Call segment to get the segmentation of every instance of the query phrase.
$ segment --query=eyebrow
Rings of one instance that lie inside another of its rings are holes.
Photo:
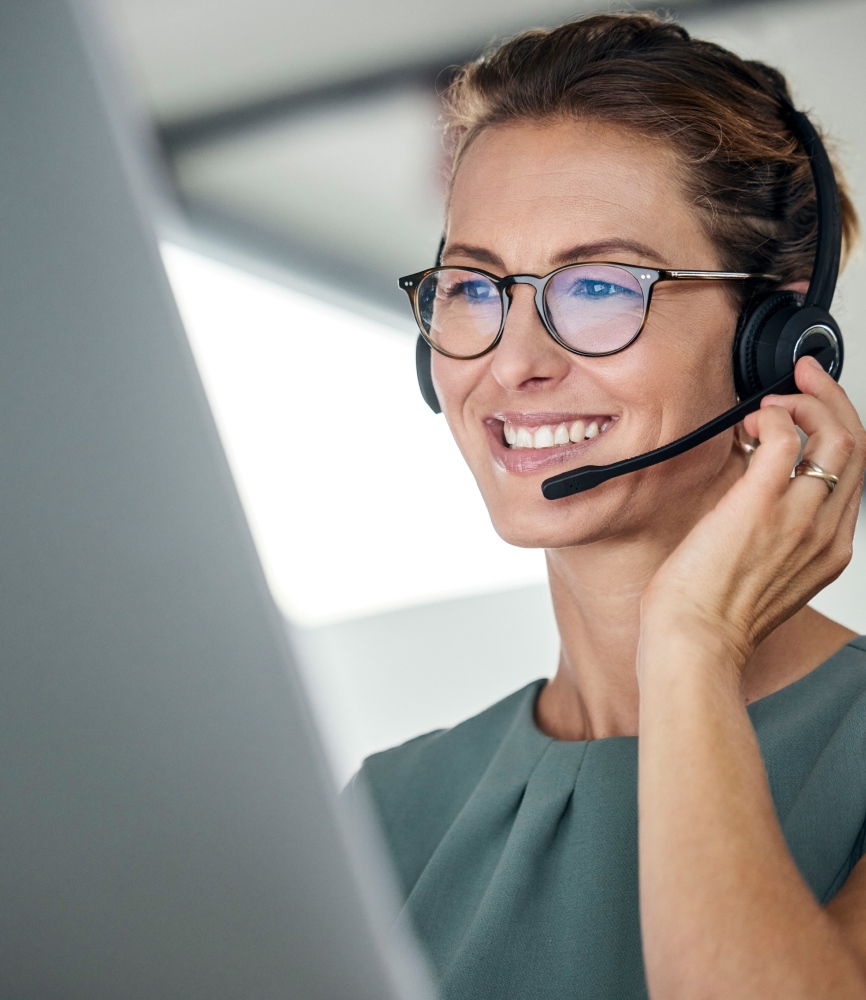
[[[605,254],[621,251],[634,254],[643,259],[662,262],[661,256],[650,247],[637,241],[625,238],[613,238],[587,243],[577,244],[552,256],[549,263],[555,268],[568,264],[602,259]],[[505,266],[502,260],[496,253],[482,246],[463,243],[447,244],[443,251],[442,258],[458,256],[468,258],[480,263],[484,263],[504,271]]]

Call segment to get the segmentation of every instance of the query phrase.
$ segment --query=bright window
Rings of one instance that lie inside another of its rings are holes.
[[[173,245],[163,245],[164,258],[273,593],[287,615],[301,625],[317,625],[437,599],[520,586],[545,580],[543,552],[510,547],[495,535],[476,487],[441,417],[434,416],[420,398],[414,374],[414,340],[407,334]]]

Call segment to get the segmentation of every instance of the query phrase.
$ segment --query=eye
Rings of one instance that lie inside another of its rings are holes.
[[[569,293],[573,296],[594,300],[607,299],[615,297],[626,298],[631,298],[637,295],[635,291],[618,283],[594,278],[577,278],[572,283]]]
[[[442,288],[446,298],[453,299],[460,299],[471,302],[488,302],[495,297],[498,301],[498,295],[493,285],[484,278],[464,278],[445,283]]]

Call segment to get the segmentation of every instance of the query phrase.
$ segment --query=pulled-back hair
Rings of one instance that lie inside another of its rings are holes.
[[[444,120],[452,180],[467,149],[485,129],[513,124],[553,124],[570,120],[597,121],[667,143],[683,165],[681,181],[687,196],[697,208],[710,238],[719,251],[722,269],[777,274],[785,283],[810,278],[816,245],[816,198],[808,158],[787,124],[786,103],[791,101],[788,83],[780,72],[760,62],[744,60],[718,45],[692,38],[683,27],[649,13],[591,15],[550,30],[532,30],[521,34],[460,69],[446,92]],[[842,177],[836,169],[842,205],[843,261],[858,236],[859,221]]]

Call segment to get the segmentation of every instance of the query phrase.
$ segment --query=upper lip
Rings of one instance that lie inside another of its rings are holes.
[[[562,412],[534,412],[530,413],[510,411],[504,411],[493,413],[486,419],[523,427],[530,428],[563,423],[568,424],[581,419],[585,420],[605,416],[610,417],[614,415],[608,411],[602,410],[590,410]]]

